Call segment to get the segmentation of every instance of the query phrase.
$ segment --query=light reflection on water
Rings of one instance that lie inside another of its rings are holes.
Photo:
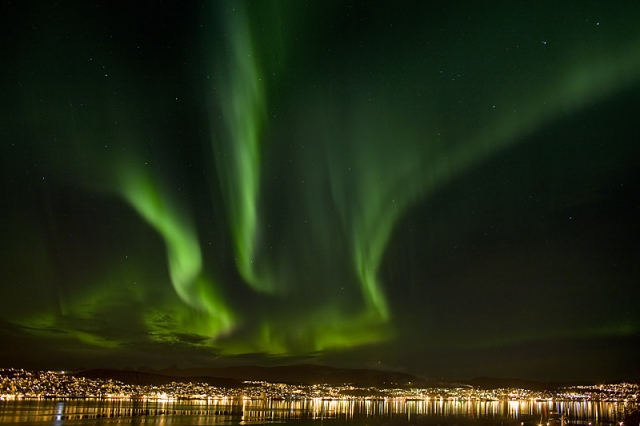
[[[607,402],[501,401],[453,400],[333,400],[309,399],[290,401],[276,400],[217,399],[200,401],[108,400],[16,400],[0,401],[0,423],[18,423],[29,424],[45,422],[59,426],[91,420],[91,424],[128,423],[144,423],[155,426],[186,425],[258,424],[265,423],[303,423],[309,421],[345,421],[352,424],[386,424],[391,422],[401,424],[456,424],[470,422],[532,426],[546,426],[548,422],[563,416],[572,424],[587,425],[610,425],[621,421],[629,407],[623,403]]]

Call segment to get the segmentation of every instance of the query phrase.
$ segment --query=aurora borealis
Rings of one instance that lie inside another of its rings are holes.
[[[406,2],[382,4],[329,1],[284,0],[240,2],[3,2],[2,128],[0,333],[4,342],[0,359],[7,366],[69,369],[78,366],[193,366],[313,362],[352,367],[397,369],[424,376],[459,378],[486,375],[554,380],[638,378],[640,341],[640,200],[640,133],[636,117],[640,107],[640,5],[629,1],[615,7],[603,1],[521,4],[510,2]]]

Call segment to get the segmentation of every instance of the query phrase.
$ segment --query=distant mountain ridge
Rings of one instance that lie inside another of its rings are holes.
[[[181,369],[174,366],[165,369],[155,370],[148,368],[143,368],[138,371],[177,377],[207,376],[211,377],[230,378],[239,380],[313,384],[339,384],[350,383],[361,386],[387,386],[397,385],[404,386],[411,384],[426,383],[425,380],[409,374],[396,372],[362,369],[344,369],[312,364],[264,367],[258,366],[244,366],[209,368],[191,368]]]
[[[190,382],[205,383],[215,386],[231,388],[245,387],[244,381],[261,381],[312,385],[317,384],[338,385],[348,383],[362,387],[390,388],[395,387],[403,388],[416,387],[422,388],[435,387],[443,387],[447,388],[469,386],[487,389],[504,388],[523,388],[533,390],[554,390],[568,383],[547,383],[511,378],[496,378],[482,377],[463,381],[427,380],[407,373],[364,369],[354,369],[338,368],[312,364],[264,367],[258,366],[213,367],[209,368],[179,368],[175,366],[157,370],[147,367],[143,367],[137,370],[94,369],[78,371],[72,375],[95,379],[99,378],[118,380],[126,383],[142,385],[160,385],[175,382]]]

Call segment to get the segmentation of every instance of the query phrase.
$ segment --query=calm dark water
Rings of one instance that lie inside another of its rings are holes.
[[[218,399],[205,401],[104,400],[14,400],[0,401],[0,423],[27,424],[50,424],[58,426],[82,424],[101,425],[114,425],[141,424],[152,426],[231,425],[253,425],[278,423],[347,426],[408,425],[473,426],[489,425],[512,426],[560,426],[559,418],[563,415],[571,425],[613,425],[619,423],[628,407],[623,403],[591,402],[477,401],[418,400],[356,401],[311,399],[294,401],[249,400],[237,399]]]

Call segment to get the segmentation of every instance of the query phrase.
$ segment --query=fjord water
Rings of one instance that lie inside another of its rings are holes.
[[[620,402],[513,401],[442,400],[438,399],[422,400],[391,399],[387,400],[332,400],[312,399],[288,401],[282,400],[250,400],[220,399],[196,401],[120,400],[109,399],[79,400],[12,400],[0,401],[0,423],[29,425],[34,424],[52,424],[57,426],[84,424],[108,425],[113,424],[142,424],[153,426],[236,425],[278,423],[298,424],[367,425],[423,425],[458,426],[465,425],[538,426],[559,426],[562,415],[569,424],[590,425],[612,425],[620,422],[627,407]]]

